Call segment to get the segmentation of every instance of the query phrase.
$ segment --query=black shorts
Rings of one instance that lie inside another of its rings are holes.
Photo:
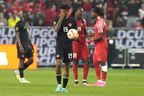
[[[62,59],[64,63],[70,63],[73,59],[73,53],[72,48],[72,44],[62,44],[59,42],[57,42],[56,49],[56,59]]]
[[[17,45],[17,57],[21,59],[24,58],[28,58],[33,57],[33,49],[31,48],[26,47],[24,48],[25,52],[26,53],[21,53],[19,49],[20,49]]]

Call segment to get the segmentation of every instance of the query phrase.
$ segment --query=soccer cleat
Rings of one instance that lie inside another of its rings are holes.
[[[88,82],[84,80],[83,82],[82,80],[82,85],[84,86],[88,86]]]
[[[14,72],[16,76],[16,77],[20,83],[21,81],[19,70],[15,70]]]
[[[55,91],[56,92],[61,92],[62,90],[62,86],[60,85],[61,86],[58,85]]]
[[[106,82],[101,80],[98,80],[95,84],[95,86],[103,87],[106,86]]]
[[[19,78],[21,79],[20,83],[32,83],[24,78]]]
[[[74,84],[74,86],[79,86],[79,81],[75,81]]]
[[[62,88],[62,92],[64,93],[68,93],[68,90],[66,88]]]

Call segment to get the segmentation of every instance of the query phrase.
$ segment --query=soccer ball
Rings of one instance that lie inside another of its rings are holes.
[[[67,37],[70,39],[77,39],[79,36],[78,31],[75,29],[70,29],[67,33]]]

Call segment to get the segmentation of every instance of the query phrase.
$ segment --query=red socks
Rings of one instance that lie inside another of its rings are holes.
[[[95,72],[96,72],[97,80],[98,80],[102,79],[100,77],[101,73],[101,69],[99,64],[94,64]]]
[[[89,70],[89,65],[88,64],[84,64],[83,67],[84,67],[83,70],[83,80],[87,80],[87,78]]]
[[[105,81],[106,81],[107,72],[102,71],[102,80]]]
[[[72,64],[72,67],[74,76],[74,80],[78,80],[78,70],[77,66],[78,68],[77,64]]]

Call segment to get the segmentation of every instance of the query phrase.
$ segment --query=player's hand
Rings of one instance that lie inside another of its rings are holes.
[[[62,21],[65,17],[65,14],[62,10],[60,14],[60,18]]]
[[[91,39],[88,39],[87,43],[89,44],[94,41],[94,38],[89,38]]]
[[[91,38],[95,35],[92,33],[87,33],[88,40],[89,39]]]

